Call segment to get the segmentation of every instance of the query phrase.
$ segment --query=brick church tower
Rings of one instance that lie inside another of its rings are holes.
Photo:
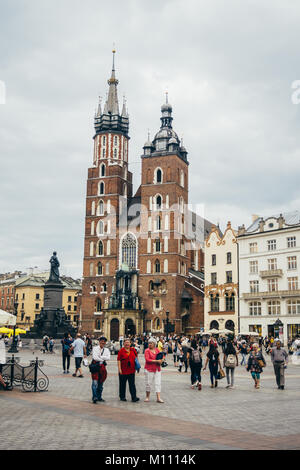
[[[128,172],[129,119],[124,101],[122,112],[120,114],[117,90],[118,81],[115,75],[115,51],[113,51],[113,63],[111,76],[108,81],[109,89],[103,112],[101,108],[101,99],[95,117],[95,127],[93,167],[88,169],[85,229],[82,311],[82,329],[88,331],[103,331],[104,325],[103,309],[109,307],[108,286],[114,291],[115,277],[119,262],[119,225],[122,206],[126,207],[128,198],[132,197],[132,173]]]

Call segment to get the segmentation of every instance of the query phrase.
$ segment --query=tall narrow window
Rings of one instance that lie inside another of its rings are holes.
[[[101,241],[99,241],[98,248],[98,254],[99,256],[103,256],[104,252],[103,242]]]
[[[104,195],[104,183],[102,182],[100,182],[99,187],[99,195]]]
[[[159,260],[156,260],[155,263],[155,273],[159,273],[161,272],[160,268],[160,264]]]
[[[105,176],[105,166],[106,165],[102,164],[100,170],[100,176],[103,177]]]
[[[103,273],[103,267],[101,262],[99,262],[97,266],[97,273],[98,275],[102,275]]]
[[[161,169],[157,169],[156,172],[156,181],[154,182],[158,183],[162,183],[162,173]]]

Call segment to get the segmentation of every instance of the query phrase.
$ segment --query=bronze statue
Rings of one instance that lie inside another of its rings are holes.
[[[60,282],[59,275],[59,269],[60,264],[56,255],[58,254],[55,252],[53,252],[53,256],[51,258],[49,262],[50,262],[51,267],[49,281],[58,282]]]

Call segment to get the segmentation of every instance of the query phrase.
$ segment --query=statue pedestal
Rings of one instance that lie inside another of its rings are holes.
[[[38,317],[35,321],[34,326],[26,336],[30,338],[40,338],[46,335],[58,339],[63,337],[65,332],[69,332],[73,338],[76,333],[76,329],[72,326],[70,321],[68,320],[62,305],[62,300],[64,285],[60,282],[49,281],[45,284],[44,291],[44,305]]]
[[[49,281],[45,284],[44,289],[44,310],[49,309],[53,309],[62,308],[62,300],[64,285],[60,282],[53,282]]]

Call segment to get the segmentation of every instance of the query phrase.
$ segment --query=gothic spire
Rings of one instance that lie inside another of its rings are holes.
[[[119,115],[119,108],[117,90],[118,81],[115,76],[115,54],[116,52],[114,48],[112,52],[113,54],[113,60],[112,71],[110,79],[108,81],[109,89],[107,103],[107,112],[113,115]]]

